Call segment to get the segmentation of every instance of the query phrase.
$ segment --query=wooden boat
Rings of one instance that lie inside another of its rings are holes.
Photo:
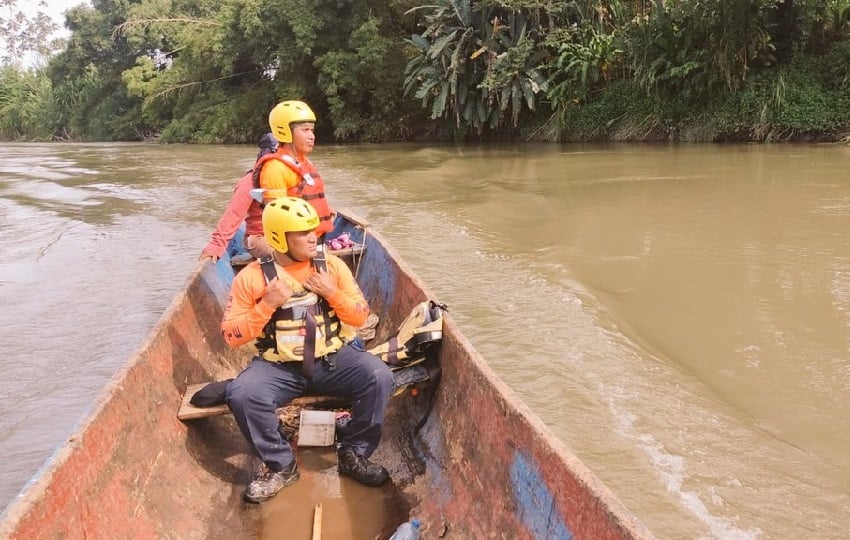
[[[0,526],[0,539],[252,538],[261,537],[265,513],[241,502],[241,494],[251,475],[251,457],[229,413],[181,422],[176,415],[189,385],[233,377],[250,356],[246,350],[229,350],[220,335],[219,324],[234,270],[226,258],[216,264],[200,263],[139,350],[105,388],[91,414],[5,511]],[[441,370],[439,381],[391,399],[383,439],[375,458],[390,470],[397,514],[381,529],[383,538],[410,515],[421,520],[423,538],[652,539],[652,535],[560,440],[504,385],[462,334],[449,313],[445,315],[442,340],[435,359]],[[353,220],[342,220],[332,234],[348,231],[361,248],[343,253],[356,268],[357,278],[374,311],[380,315],[376,341],[393,334],[414,305],[435,297],[379,235]],[[301,480],[261,507],[285,497],[305,479]]]

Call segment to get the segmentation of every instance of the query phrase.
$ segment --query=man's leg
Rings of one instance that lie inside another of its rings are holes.
[[[251,502],[260,502],[273,496],[284,487],[298,479],[297,466],[292,448],[283,438],[278,429],[279,421],[276,409],[305,392],[306,384],[300,373],[300,364],[279,364],[256,358],[227,386],[227,402],[241,431],[268,470],[255,478],[245,491],[245,499]]]
[[[311,388],[316,393],[340,396],[349,399],[352,404],[352,420],[347,424],[338,453],[340,472],[348,475],[367,485],[380,485],[389,478],[386,470],[379,465],[371,463],[368,459],[378,446],[381,436],[385,409],[392,391],[393,377],[387,365],[377,357],[365,351],[359,341],[345,345],[332,359],[332,363],[322,362],[316,366]]]
[[[258,259],[272,255],[274,250],[270,246],[263,235],[246,235],[244,238],[244,249],[252,256],[257,259]]]

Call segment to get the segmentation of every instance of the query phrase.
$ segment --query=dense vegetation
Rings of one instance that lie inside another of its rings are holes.
[[[850,136],[850,0],[438,0],[427,5],[415,0],[96,0],[67,11],[64,24],[71,34],[63,43],[49,43],[53,23],[45,17],[27,18],[17,12],[17,0],[0,0],[0,48],[6,50],[0,64],[0,140],[160,140],[166,142],[254,142],[266,130],[267,111],[280,99],[304,99],[318,112],[320,137],[341,141],[433,140],[662,140],[695,141],[848,140]]]

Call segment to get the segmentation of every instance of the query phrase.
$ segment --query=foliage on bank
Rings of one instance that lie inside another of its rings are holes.
[[[0,67],[0,139],[157,140],[168,142],[254,142],[266,129],[267,112],[279,99],[303,99],[317,110],[322,140],[353,141],[424,140],[697,141],[847,140],[850,126],[850,0],[640,0],[636,1],[442,0],[427,5],[411,0],[281,0],[271,3],[260,0],[92,0],[65,13],[70,37],[58,53],[48,57],[48,22],[43,18],[29,31],[20,19],[3,19],[0,33],[6,54]],[[34,68],[20,65],[21,52],[28,50],[50,60]]]

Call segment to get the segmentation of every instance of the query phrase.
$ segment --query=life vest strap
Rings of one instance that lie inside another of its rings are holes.
[[[277,274],[274,264],[273,255],[268,255],[259,259],[260,264],[267,284],[275,278]],[[276,311],[264,327],[263,332],[263,336],[273,336],[275,327]],[[258,350],[262,350],[271,346],[276,350],[277,348],[273,338],[267,339],[260,338],[257,340]]]
[[[442,312],[447,310],[446,306],[432,301],[426,301],[416,305],[406,319],[402,322],[397,333],[391,337],[384,343],[371,348],[369,352],[379,357],[393,368],[408,366],[423,360],[429,350],[431,345],[441,341],[443,319]]]
[[[305,315],[306,331],[304,349],[302,371],[305,377],[311,378],[315,362],[315,338],[317,323],[314,314],[308,309]],[[269,348],[273,348],[274,352],[278,352],[277,343],[273,336],[276,330],[276,321],[279,319],[294,320],[295,311],[291,308],[285,308],[279,307],[265,326],[263,332],[264,337],[257,338],[258,350],[262,351]],[[332,311],[326,299],[319,297],[318,309],[323,313],[324,325],[325,345],[329,345],[335,335],[333,326],[341,324],[337,318],[328,316]],[[278,276],[274,263],[273,254],[259,259],[267,284]],[[324,248],[320,243],[317,247],[317,256],[313,258],[313,265],[316,270],[323,270],[327,272],[327,263]]]
[[[317,254],[313,259],[314,268],[318,271],[322,271],[327,272],[328,270],[326,256],[323,243],[319,242],[317,245]],[[330,317],[324,317],[325,323],[325,328],[326,344],[330,343],[331,339],[331,332],[332,330]],[[320,296],[320,304],[324,313],[329,313],[330,307],[326,300]]]
[[[315,337],[317,324],[315,319],[309,311],[306,315],[306,333],[304,345],[303,360],[301,368],[303,376],[308,379],[312,379],[315,361]]]

